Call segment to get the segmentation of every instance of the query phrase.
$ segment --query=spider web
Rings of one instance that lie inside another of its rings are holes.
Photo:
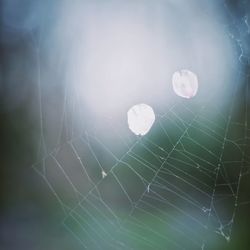
[[[80,129],[75,122],[74,115],[80,115],[81,104],[78,100],[76,91],[72,93],[66,86],[64,92],[64,105],[57,122],[57,146],[52,148],[48,147],[44,129],[46,118],[44,96],[49,94],[42,88],[40,66],[41,55],[37,47],[39,108],[41,133],[38,154],[40,159],[32,166],[44,180],[53,193],[65,214],[63,224],[81,244],[83,249],[209,249],[228,244],[234,236],[234,222],[239,208],[249,203],[250,199],[240,192],[242,185],[249,177],[249,138],[250,134],[249,119],[249,77],[241,67],[232,69],[237,76],[232,88],[225,94],[227,101],[219,106],[212,92],[209,100],[197,103],[191,100],[176,99],[175,103],[166,108],[164,112],[156,114],[156,121],[150,132],[145,137],[136,137],[126,130],[123,126],[113,126],[113,119],[103,119],[101,128],[83,118]],[[233,30],[227,34],[235,45],[238,55],[239,64],[244,67],[248,66],[248,51],[244,42],[250,33],[247,14],[238,20],[232,15],[227,4],[224,4],[232,20],[229,26]]]

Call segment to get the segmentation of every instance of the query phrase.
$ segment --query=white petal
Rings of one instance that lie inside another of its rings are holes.
[[[102,178],[104,178],[108,175],[107,174],[103,169],[102,171]]]
[[[148,105],[141,103],[143,104],[138,104],[131,107],[127,113],[128,124],[129,128],[134,134],[139,135],[144,135],[148,133],[153,124],[155,120],[155,115],[153,109]]]
[[[173,88],[176,94],[184,98],[188,98],[188,99],[193,97],[197,94],[198,88],[198,80],[196,74],[188,70],[182,70],[174,73],[172,79]]]

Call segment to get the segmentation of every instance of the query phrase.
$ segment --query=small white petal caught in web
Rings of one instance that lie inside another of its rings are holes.
[[[141,103],[143,104],[138,104],[131,107],[127,113],[128,124],[129,128],[134,134],[138,135],[142,135],[142,136],[147,134],[151,128],[155,120],[155,115],[153,109],[148,105]]]
[[[102,171],[102,178],[104,178],[108,175],[107,174],[103,169]]]
[[[179,70],[181,71],[176,71],[173,75],[172,80],[173,88],[176,94],[181,97],[185,98],[189,98],[188,99],[193,97],[197,94],[198,88],[198,80],[196,74],[188,70]]]

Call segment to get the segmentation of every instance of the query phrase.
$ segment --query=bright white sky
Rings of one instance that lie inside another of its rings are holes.
[[[90,112],[96,115],[114,117],[137,103],[146,103],[154,107],[169,103],[176,97],[172,85],[172,77],[174,72],[187,69],[196,74],[199,79],[199,91],[196,98],[207,98],[210,92],[221,94],[225,88],[224,83],[228,83],[232,77],[229,69],[233,66],[233,57],[232,48],[224,27],[216,20],[223,19],[223,14],[210,2],[187,1],[178,0],[176,1],[154,1],[142,2],[138,1],[124,2],[104,2],[96,4],[94,0],[88,3],[79,1],[74,5],[65,3],[61,11],[60,27],[56,28],[55,36],[63,44],[68,44],[67,51],[68,68],[66,73],[69,84],[79,97]],[[223,97],[217,99],[221,102]]]

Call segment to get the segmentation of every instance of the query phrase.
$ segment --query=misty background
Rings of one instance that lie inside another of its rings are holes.
[[[237,208],[229,243],[222,239],[207,241],[206,249],[249,249],[249,187],[249,116],[249,69],[250,7],[247,1],[171,1],[31,1],[5,0],[0,2],[0,37],[1,163],[1,190],[0,249],[83,249],[83,245],[67,229],[68,225],[78,237],[79,230],[73,225],[69,213],[92,188],[92,184],[84,174],[78,174],[76,158],[85,159],[86,168],[95,184],[102,180],[101,172],[88,148],[89,144],[100,161],[104,171],[108,172],[115,161],[106,150],[100,147],[99,138],[106,143],[118,159],[137,140],[139,145],[147,143],[147,139],[135,137],[127,128],[126,112],[134,103],[143,102],[153,106],[158,120],[155,128],[149,136],[156,144],[168,148],[168,143],[164,140],[160,125],[163,117],[172,107],[185,108],[198,115],[203,105],[207,107],[203,115],[218,125],[224,126],[217,113],[232,116],[232,125],[229,131],[229,138],[244,140],[236,142],[243,148],[244,156],[235,148],[224,149],[224,159],[229,161],[227,173],[237,182],[239,173],[238,168],[242,166],[244,176],[240,183],[238,200],[243,204]],[[173,72],[186,67],[198,74],[200,85],[197,97],[187,103],[175,96],[170,85]],[[105,198],[122,219],[130,208],[129,203],[109,178],[100,188]],[[136,200],[145,189],[132,173],[118,172],[120,180],[130,180],[129,198]],[[235,203],[231,200],[227,200],[218,206],[223,216],[231,212]],[[69,178],[77,189],[81,190],[81,195],[69,184],[53,157],[58,160]],[[166,120],[166,127],[175,140],[177,136],[177,128]],[[128,246],[120,249],[145,249],[128,241]],[[216,145],[201,138],[207,148],[216,149]],[[137,154],[154,161],[147,153],[138,149]],[[190,133],[199,138],[199,132],[192,126]],[[96,239],[98,245],[108,250],[107,246]],[[233,164],[235,159],[242,159],[241,165]],[[141,175],[150,179],[150,174],[145,171]],[[159,249],[168,248],[163,241]],[[88,249],[97,249],[88,242]],[[192,144],[182,142],[188,147],[192,148]],[[200,149],[194,149],[205,158]],[[122,235],[120,240],[126,242],[126,237]],[[182,114],[182,110],[177,110],[175,114]],[[72,149],[77,149],[78,155],[74,154]],[[40,174],[46,172],[46,180]],[[144,218],[150,227],[152,222]],[[185,122],[189,119],[184,111]],[[224,132],[217,129],[223,138]],[[195,249],[190,246],[186,244],[187,249]],[[226,196],[228,189],[222,192]],[[171,237],[176,237],[170,230]],[[175,216],[174,210],[169,213]]]

